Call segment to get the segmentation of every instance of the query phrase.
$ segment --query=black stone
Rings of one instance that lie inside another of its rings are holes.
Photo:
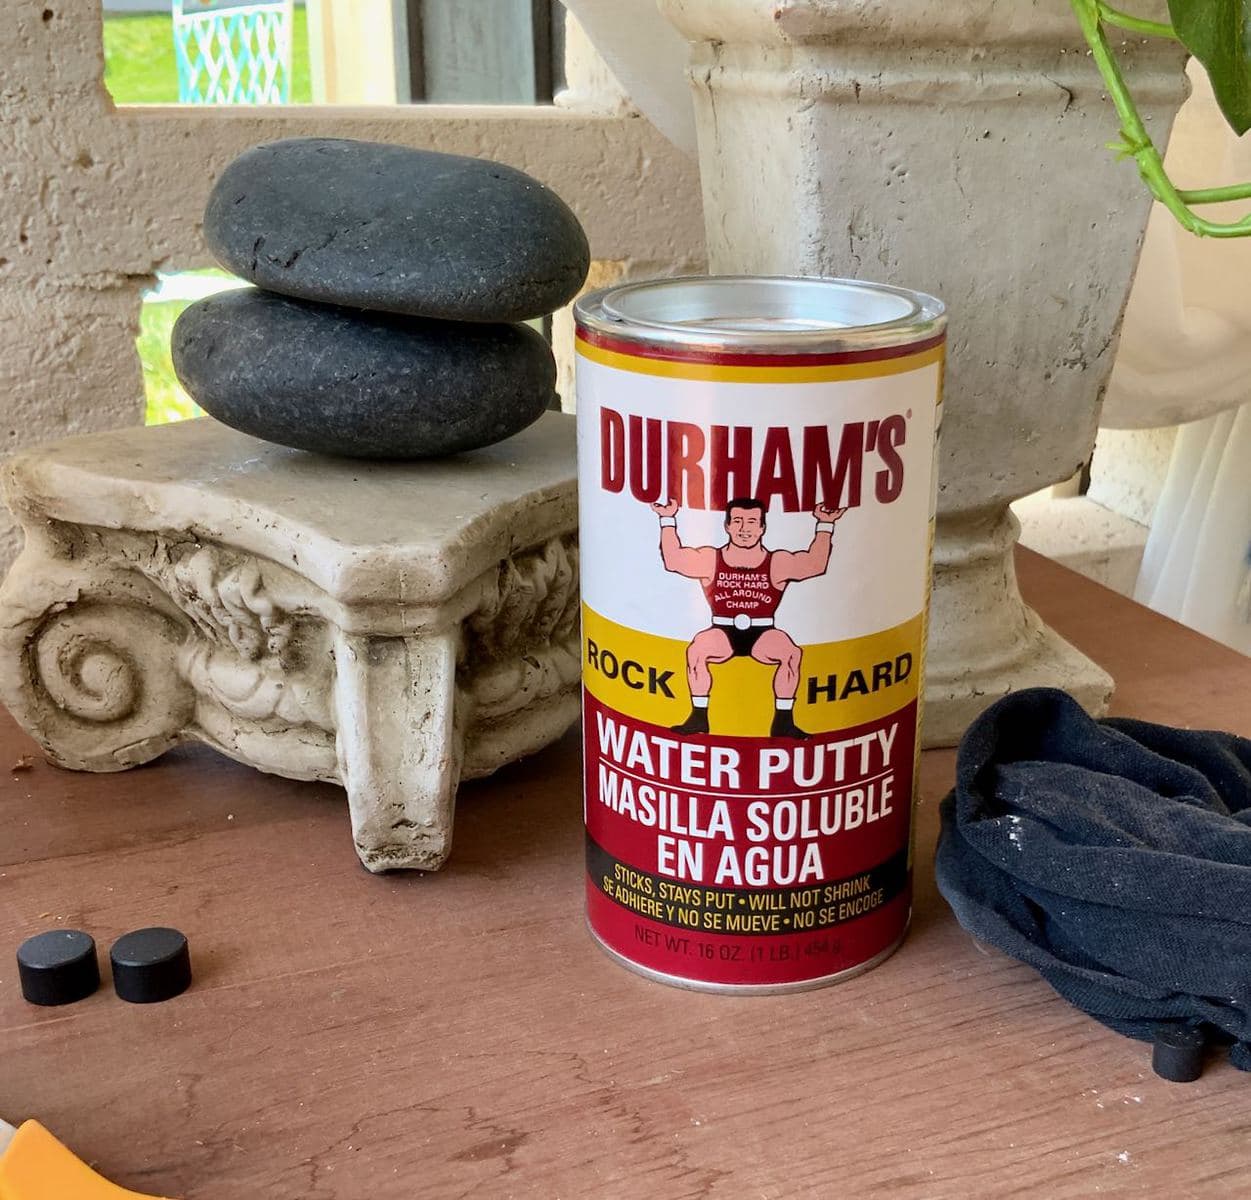
[[[227,269],[266,289],[303,299],[432,318],[467,321],[513,322],[545,315],[574,298],[589,269],[589,246],[576,216],[553,191],[516,169],[492,161],[376,143],[330,138],[295,138],[258,146],[237,157],[216,181],[205,210],[204,235],[211,251]]]
[[[56,1006],[72,1003],[90,996],[97,990],[100,980],[95,943],[88,933],[70,929],[54,929],[28,938],[19,947],[17,957],[20,986],[24,998],[30,1003],[43,1006]]]
[[[156,1003],[170,999],[186,991],[193,979],[187,939],[179,930],[165,927],[151,927],[130,932],[117,939],[111,947],[110,956],[115,991],[120,998],[132,1003]]]
[[[249,287],[219,294],[190,305],[178,319],[170,341],[178,379],[204,409],[225,424],[271,442],[326,454],[373,458],[419,458],[443,455],[489,445],[515,434],[534,422],[554,399],[555,362],[544,338],[527,326],[443,322],[372,313],[293,300]]]

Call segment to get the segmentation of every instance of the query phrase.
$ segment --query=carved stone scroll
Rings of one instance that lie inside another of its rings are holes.
[[[511,442],[445,464],[347,464],[272,448],[210,422],[73,439],[14,459],[5,472],[6,495],[27,532],[25,547],[0,590],[0,697],[56,764],[78,770],[120,770],[152,759],[181,740],[199,740],[264,771],[344,785],[357,854],[370,870],[438,869],[451,849],[455,794],[462,776],[482,776],[553,741],[577,718],[579,677],[577,540],[571,420],[554,414]],[[352,504],[371,506],[372,520],[357,520]],[[518,471],[527,440],[536,464]]]

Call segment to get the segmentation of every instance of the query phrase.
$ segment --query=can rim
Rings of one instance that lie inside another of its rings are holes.
[[[826,353],[902,345],[938,334],[946,327],[945,305],[931,295],[889,285],[833,277],[793,276],[710,275],[663,278],[610,286],[578,299],[573,309],[579,327],[630,342],[733,353],[780,352],[791,354]]]

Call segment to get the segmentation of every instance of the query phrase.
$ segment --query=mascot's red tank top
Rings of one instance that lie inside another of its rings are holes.
[[[714,578],[702,585],[714,617],[733,618],[741,614],[754,618],[769,618],[773,617],[783,595],[785,584],[778,588],[771,580],[770,571],[772,552],[768,551],[760,565],[749,568],[736,567],[726,564],[721,549],[717,548]]]

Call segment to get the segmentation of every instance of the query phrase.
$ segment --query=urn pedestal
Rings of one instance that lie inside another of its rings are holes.
[[[552,413],[507,442],[446,460],[386,463],[319,457],[263,443],[208,419],[69,439],[17,456],[4,467],[5,496],[24,529],[26,545],[0,590],[0,698],[58,766],[114,772],[151,760],[181,740],[199,740],[266,772],[339,783],[346,789],[356,850],[367,869],[438,868],[450,852],[456,787],[555,740],[576,720],[579,709],[578,552],[573,418]]]
[[[953,744],[980,710],[1011,689],[1041,684],[1064,687],[1094,712],[1102,710],[1112,691],[1111,677],[1046,626],[1021,600],[1011,560],[1018,529],[1009,502],[1072,475],[1088,458],[1151,199],[1134,170],[1107,151],[1118,124],[1066,0],[661,0],[662,10],[691,44],[689,74],[695,99],[709,259],[713,272],[842,276],[884,282],[934,293],[948,305],[950,318],[924,732],[928,745]],[[1126,36],[1121,51],[1142,113],[1161,142],[1184,95],[1183,50],[1168,41]],[[1165,5],[1154,0],[1135,15],[1162,17]]]

